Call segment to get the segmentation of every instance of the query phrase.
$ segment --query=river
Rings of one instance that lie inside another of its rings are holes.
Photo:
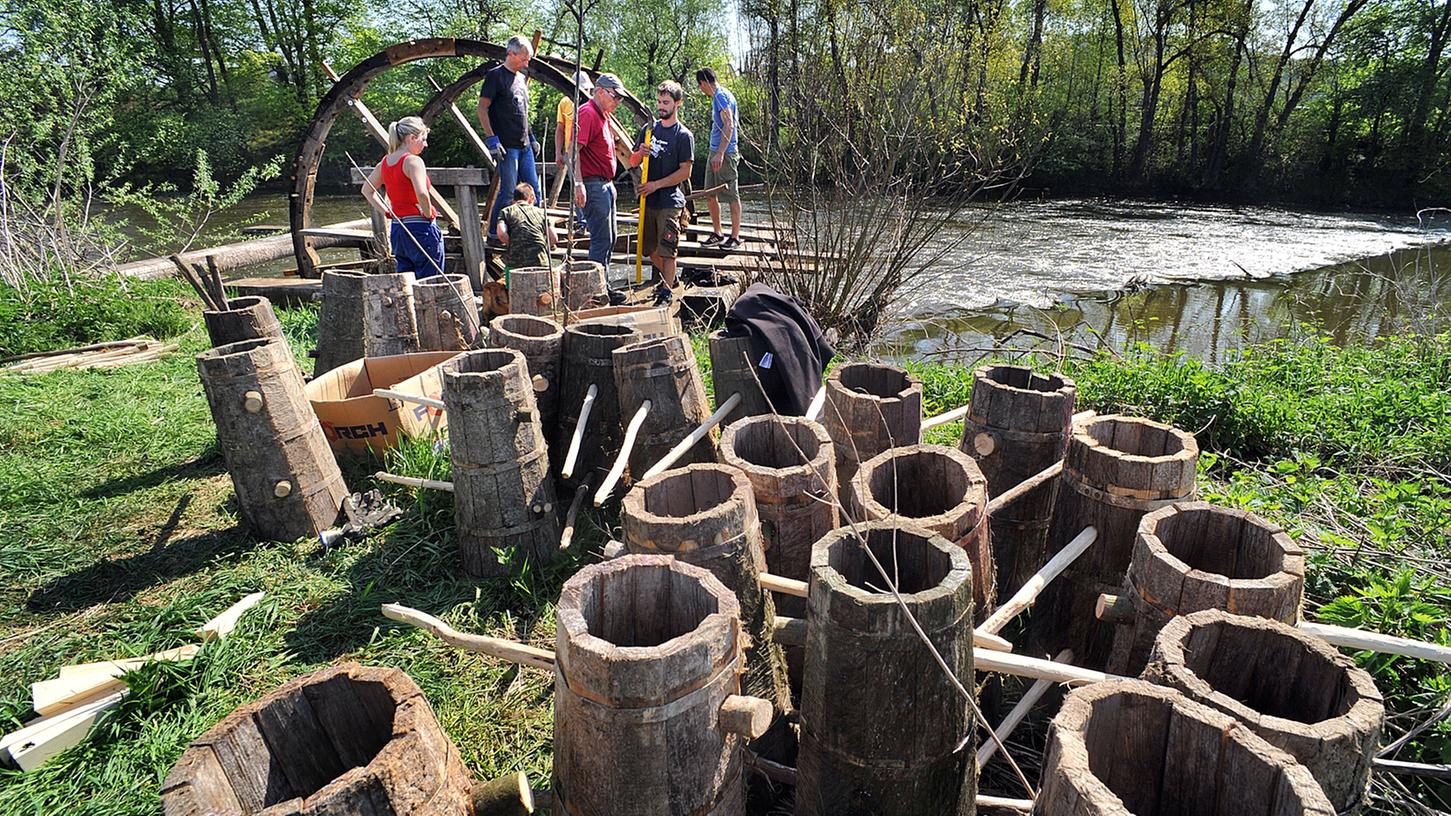
[[[1420,328],[1428,316],[1451,313],[1451,247],[1451,217],[1312,212],[1264,206],[1244,207],[1125,200],[1059,199],[978,206],[943,226],[933,240],[957,244],[950,260],[925,271],[916,286],[901,298],[882,349],[895,356],[970,357],[1020,328],[1091,346],[1106,343],[1118,348],[1140,341],[1214,360],[1242,344],[1283,336],[1294,325],[1310,326],[1342,343]],[[255,196],[214,218],[215,236],[244,222],[287,223],[284,196]],[[319,196],[314,209],[315,224],[347,220],[367,213],[359,196]],[[747,220],[765,220],[764,202],[747,200]]]

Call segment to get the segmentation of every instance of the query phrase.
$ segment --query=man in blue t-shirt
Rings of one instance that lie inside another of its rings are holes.
[[[500,213],[508,203],[517,183],[527,183],[533,188],[538,200],[540,193],[532,138],[528,126],[529,103],[527,85],[527,69],[533,54],[532,44],[522,36],[515,35],[508,40],[505,60],[486,74],[481,89],[478,107],[478,117],[485,146],[495,158],[499,178],[498,193],[490,209],[488,234],[493,234]]]
[[[689,180],[693,166],[694,136],[678,119],[677,113],[683,98],[683,88],[675,81],[664,81],[657,88],[657,121],[650,126],[651,138],[649,152],[648,178],[638,189],[639,194],[645,196],[645,215],[641,235],[642,250],[661,271],[662,281],[656,293],[656,303],[663,306],[673,300],[679,239],[682,231],[680,216],[687,200],[679,184]],[[645,155],[645,127],[636,134],[636,149],[631,158],[631,166],[639,166]]]
[[[714,70],[707,67],[696,70],[696,78],[701,92],[712,100],[712,125],[710,139],[710,154],[705,175],[704,189],[709,190],[724,185],[725,189],[708,194],[708,204],[714,233],[701,242],[706,245],[720,244],[723,248],[731,249],[739,245],[742,208],[739,196],[738,172],[739,162],[738,141],[739,119],[736,99],[730,91],[719,86]],[[727,238],[722,232],[720,201],[729,202],[731,213],[731,235]]]

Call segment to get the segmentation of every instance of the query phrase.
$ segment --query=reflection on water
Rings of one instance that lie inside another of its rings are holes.
[[[1144,287],[1126,294],[1069,296],[1045,310],[1025,305],[1003,305],[977,310],[954,310],[929,319],[911,321],[887,340],[886,350],[899,357],[927,355],[937,359],[970,361],[1022,328],[1087,347],[1109,346],[1118,350],[1142,341],[1165,351],[1182,352],[1214,362],[1243,345],[1284,336],[1296,325],[1310,326],[1341,344],[1398,333],[1431,331],[1444,326],[1451,315],[1451,244],[1398,251],[1357,262],[1343,263],[1270,279],[1209,281]],[[1019,332],[1007,345],[1018,347],[1040,344],[1041,338]]]

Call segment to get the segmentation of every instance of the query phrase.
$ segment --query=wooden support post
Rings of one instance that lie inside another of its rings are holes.
[[[984,767],[997,750],[999,743],[1005,743],[1013,731],[1023,720],[1032,708],[1053,684],[1051,680],[1039,679],[1033,684],[994,731],[998,739],[988,739],[984,741],[976,756],[976,763],[979,770]],[[1053,658],[1054,663],[1070,664],[1072,659],[1072,651],[1065,649]]]
[[[1097,537],[1097,530],[1089,526],[1071,541],[1033,576],[1024,585],[1018,592],[1001,606],[986,620],[975,629],[979,632],[996,633],[1010,621],[1031,606],[1042,591],[1092,545]]]
[[[450,645],[499,658],[516,664],[553,672],[555,664],[555,652],[509,640],[459,632],[438,618],[415,609],[398,604],[383,604],[380,609],[385,617],[427,631]]]
[[[602,507],[623,475],[624,469],[634,445],[639,431],[650,411],[652,401],[645,399],[628,424],[619,454],[594,497],[594,506]]]
[[[466,183],[453,187],[461,210],[468,215],[459,225],[462,242],[462,260],[466,274],[474,291],[482,291],[485,279],[483,270],[486,248],[486,238],[483,233],[484,227],[479,215],[477,188]]]

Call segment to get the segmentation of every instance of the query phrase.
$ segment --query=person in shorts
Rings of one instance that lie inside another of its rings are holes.
[[[722,248],[731,249],[739,246],[742,215],[738,179],[739,159],[738,144],[739,122],[737,102],[733,94],[719,85],[714,70],[707,67],[697,70],[695,75],[701,92],[712,100],[712,125],[710,139],[710,150],[703,189],[708,191],[725,184],[725,189],[707,195],[713,231],[702,243],[706,245],[719,244]],[[729,203],[731,215],[731,232],[728,238],[722,232],[721,201]]]
[[[683,88],[675,81],[664,81],[657,88],[657,120],[650,125],[650,135],[648,177],[637,190],[645,199],[645,214],[641,235],[642,249],[661,272],[661,284],[656,293],[656,304],[666,304],[673,300],[672,288],[676,285],[678,245],[682,231],[681,213],[687,203],[680,184],[689,180],[693,166],[694,136],[678,118],[677,113],[683,99]],[[631,166],[640,166],[645,156],[645,128],[641,128],[635,139],[636,150],[631,156]]]

